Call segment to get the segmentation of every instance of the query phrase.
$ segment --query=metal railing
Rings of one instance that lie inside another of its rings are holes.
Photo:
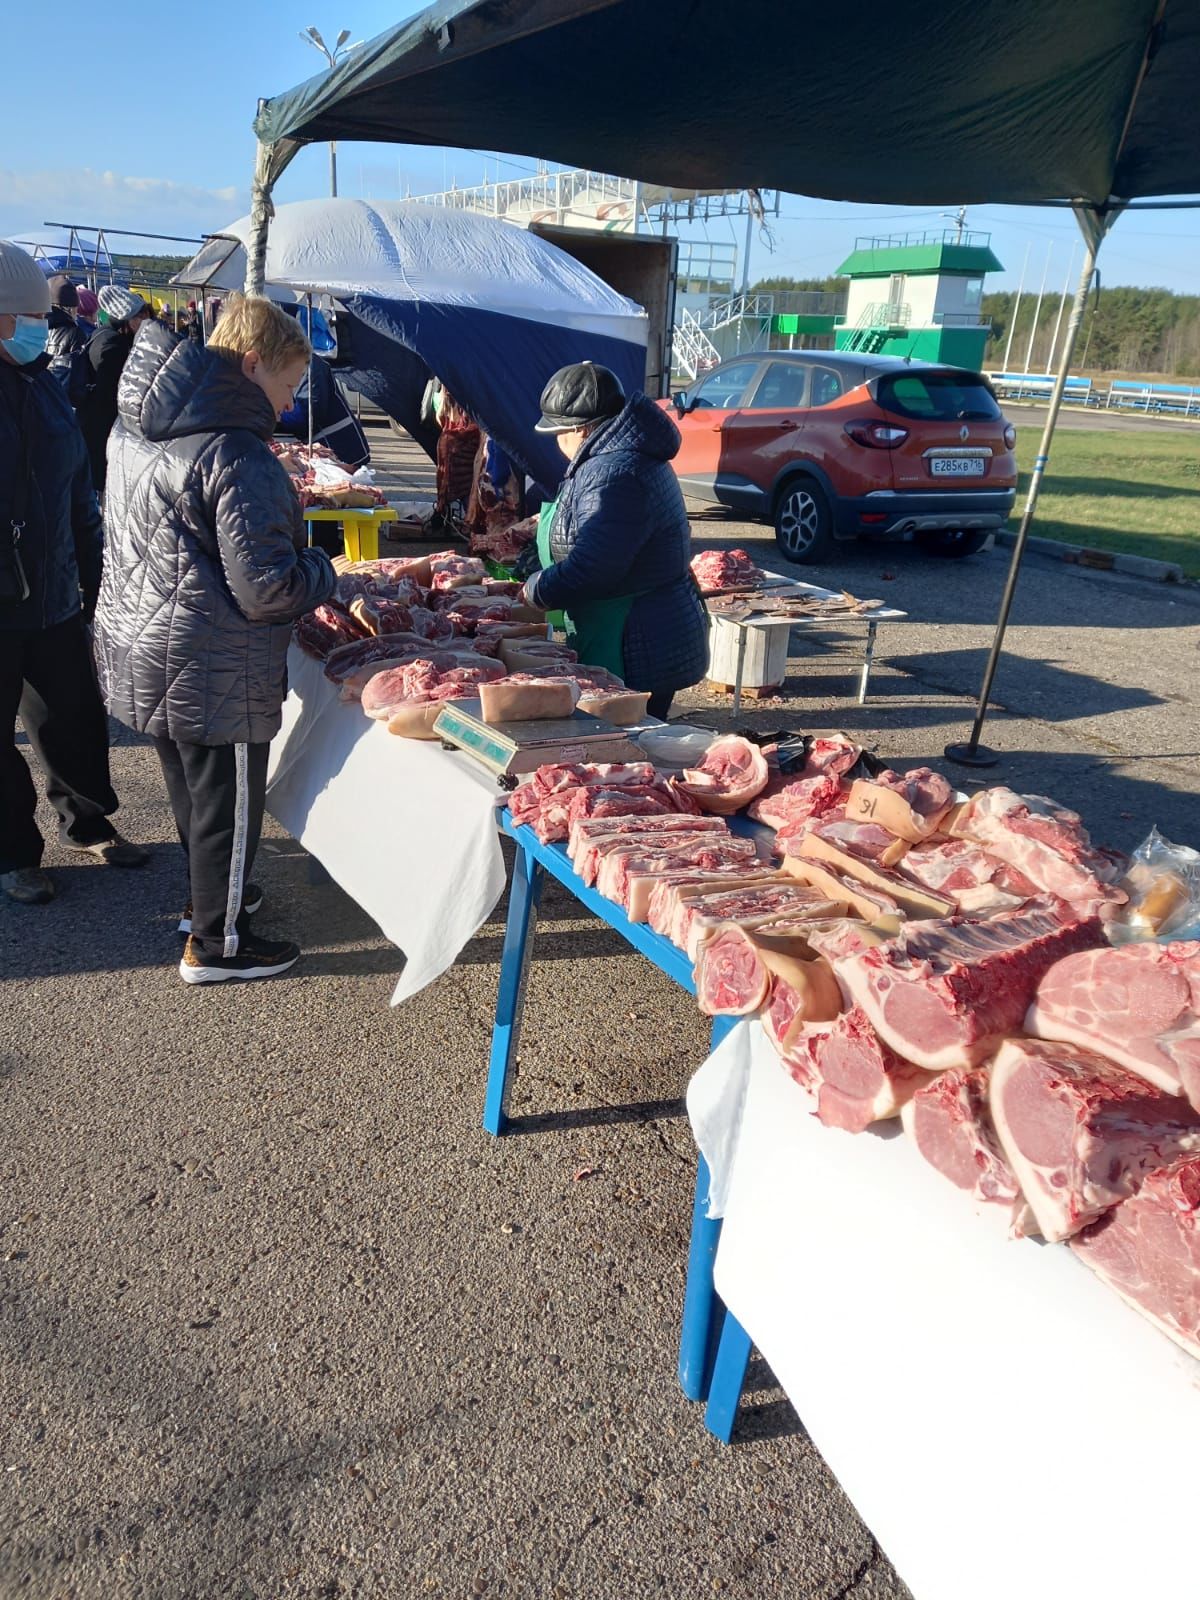
[[[672,362],[674,367],[685,374],[690,381],[694,381],[700,374],[718,365],[721,359],[720,353],[696,315],[685,307],[681,311],[673,330],[672,345]]]
[[[956,228],[885,236],[861,236],[855,239],[855,249],[864,251],[916,247],[932,245],[961,245],[966,247],[985,248],[990,246],[991,237],[990,232],[960,231]]]

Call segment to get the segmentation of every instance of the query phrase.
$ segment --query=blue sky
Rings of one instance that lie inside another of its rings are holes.
[[[0,110],[0,236],[19,236],[50,220],[191,236],[218,228],[246,212],[254,146],[250,125],[258,97],[288,89],[320,68],[320,57],[297,36],[311,22],[331,40],[343,26],[366,38],[421,8],[391,0],[350,0],[326,12],[277,0],[206,0],[204,7],[163,15],[142,14],[123,0],[103,11],[91,0],[57,0],[52,38],[41,37],[24,74],[7,74]],[[771,251],[761,237],[753,245],[751,276],[817,276],[834,270],[860,233],[943,226],[942,211],[846,205],[785,195]],[[340,190],[345,195],[384,198],[479,182],[485,174],[514,177],[534,168],[531,158],[460,151],[399,146],[343,145],[340,154]],[[1104,246],[1101,263],[1106,284],[1145,284],[1200,294],[1199,211],[1126,213]],[[1026,287],[1062,289],[1078,235],[1069,213],[1029,208],[973,207],[968,224],[992,231],[994,248],[1008,270],[988,288],[1015,286],[1028,252]],[[283,201],[327,193],[327,156],[324,146],[301,153],[280,183],[276,198]],[[710,223],[713,240],[743,239],[744,223]]]

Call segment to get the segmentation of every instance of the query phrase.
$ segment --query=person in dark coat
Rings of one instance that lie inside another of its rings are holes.
[[[89,335],[77,325],[79,300],[77,288],[66,276],[60,274],[50,280],[49,285],[52,303],[47,321],[48,334],[46,351],[51,375],[66,387],[68,382],[73,353],[86,347]]]
[[[707,666],[707,618],[690,569],[690,527],[679,483],[670,464],[682,442],[673,418],[640,392],[626,401],[618,378],[606,368],[585,362],[563,368],[552,377],[541,396],[542,417],[537,431],[553,433],[570,462],[552,512],[542,511],[543,568],[525,583],[526,601],[543,609],[564,611],[581,662],[608,667],[633,688],[650,693],[649,714],[666,719],[674,693],[699,681]]]
[[[154,321],[137,335],[121,379],[119,418],[110,438],[104,574],[96,620],[97,666],[111,714],[155,743],[189,870],[191,901],[180,928],[189,934],[179,971],[190,984],[269,976],[289,968],[301,954],[294,944],[257,937],[247,923],[262,894],[247,881],[262,825],[269,742],[280,727],[292,622],[329,598],[336,582],[328,556],[306,546],[299,497],[268,444],[278,415],[290,405],[307,366],[310,345],[301,329],[266,299],[232,296],[206,347],[177,337]]]
[[[64,389],[50,374],[45,352],[50,295],[43,273],[19,246],[0,240],[0,730],[12,728],[18,715],[45,777],[47,797],[58,813],[61,844],[111,865],[138,866],[147,860],[146,851],[121,839],[109,819],[119,806],[109,774],[108,724],[95,682],[86,625],[95,606],[101,572],[101,523],[82,438]],[[37,795],[28,763],[8,737],[0,745],[0,890],[22,904],[41,904],[53,898],[56,884],[40,866],[45,845],[36,822]]]
[[[87,347],[92,380],[87,393],[79,402],[77,414],[87,447],[93,482],[97,492],[104,492],[107,472],[106,451],[108,438],[118,414],[118,384],[137,332],[144,323],[155,320],[152,308],[137,294],[121,286],[109,284],[100,289],[97,301],[108,322],[92,338]]]

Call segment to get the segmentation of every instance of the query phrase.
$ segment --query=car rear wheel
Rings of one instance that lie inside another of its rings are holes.
[[[988,530],[936,530],[917,535],[919,544],[928,553],[949,558],[960,558],[976,553],[982,549],[988,537]]]
[[[832,542],[832,519],[828,500],[821,488],[812,479],[796,479],[783,487],[776,502],[775,529],[777,544],[788,560],[801,564],[811,564],[829,555]]]

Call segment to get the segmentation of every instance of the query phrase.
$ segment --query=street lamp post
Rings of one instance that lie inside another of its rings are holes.
[[[351,44],[345,43],[349,39],[350,29],[341,30],[332,48],[327,45],[318,29],[314,25],[300,32],[300,37],[323,55],[332,71],[348,53],[362,44],[361,40]],[[330,167],[330,192],[332,197],[337,197],[337,166],[336,141],[330,141],[329,147]]]

